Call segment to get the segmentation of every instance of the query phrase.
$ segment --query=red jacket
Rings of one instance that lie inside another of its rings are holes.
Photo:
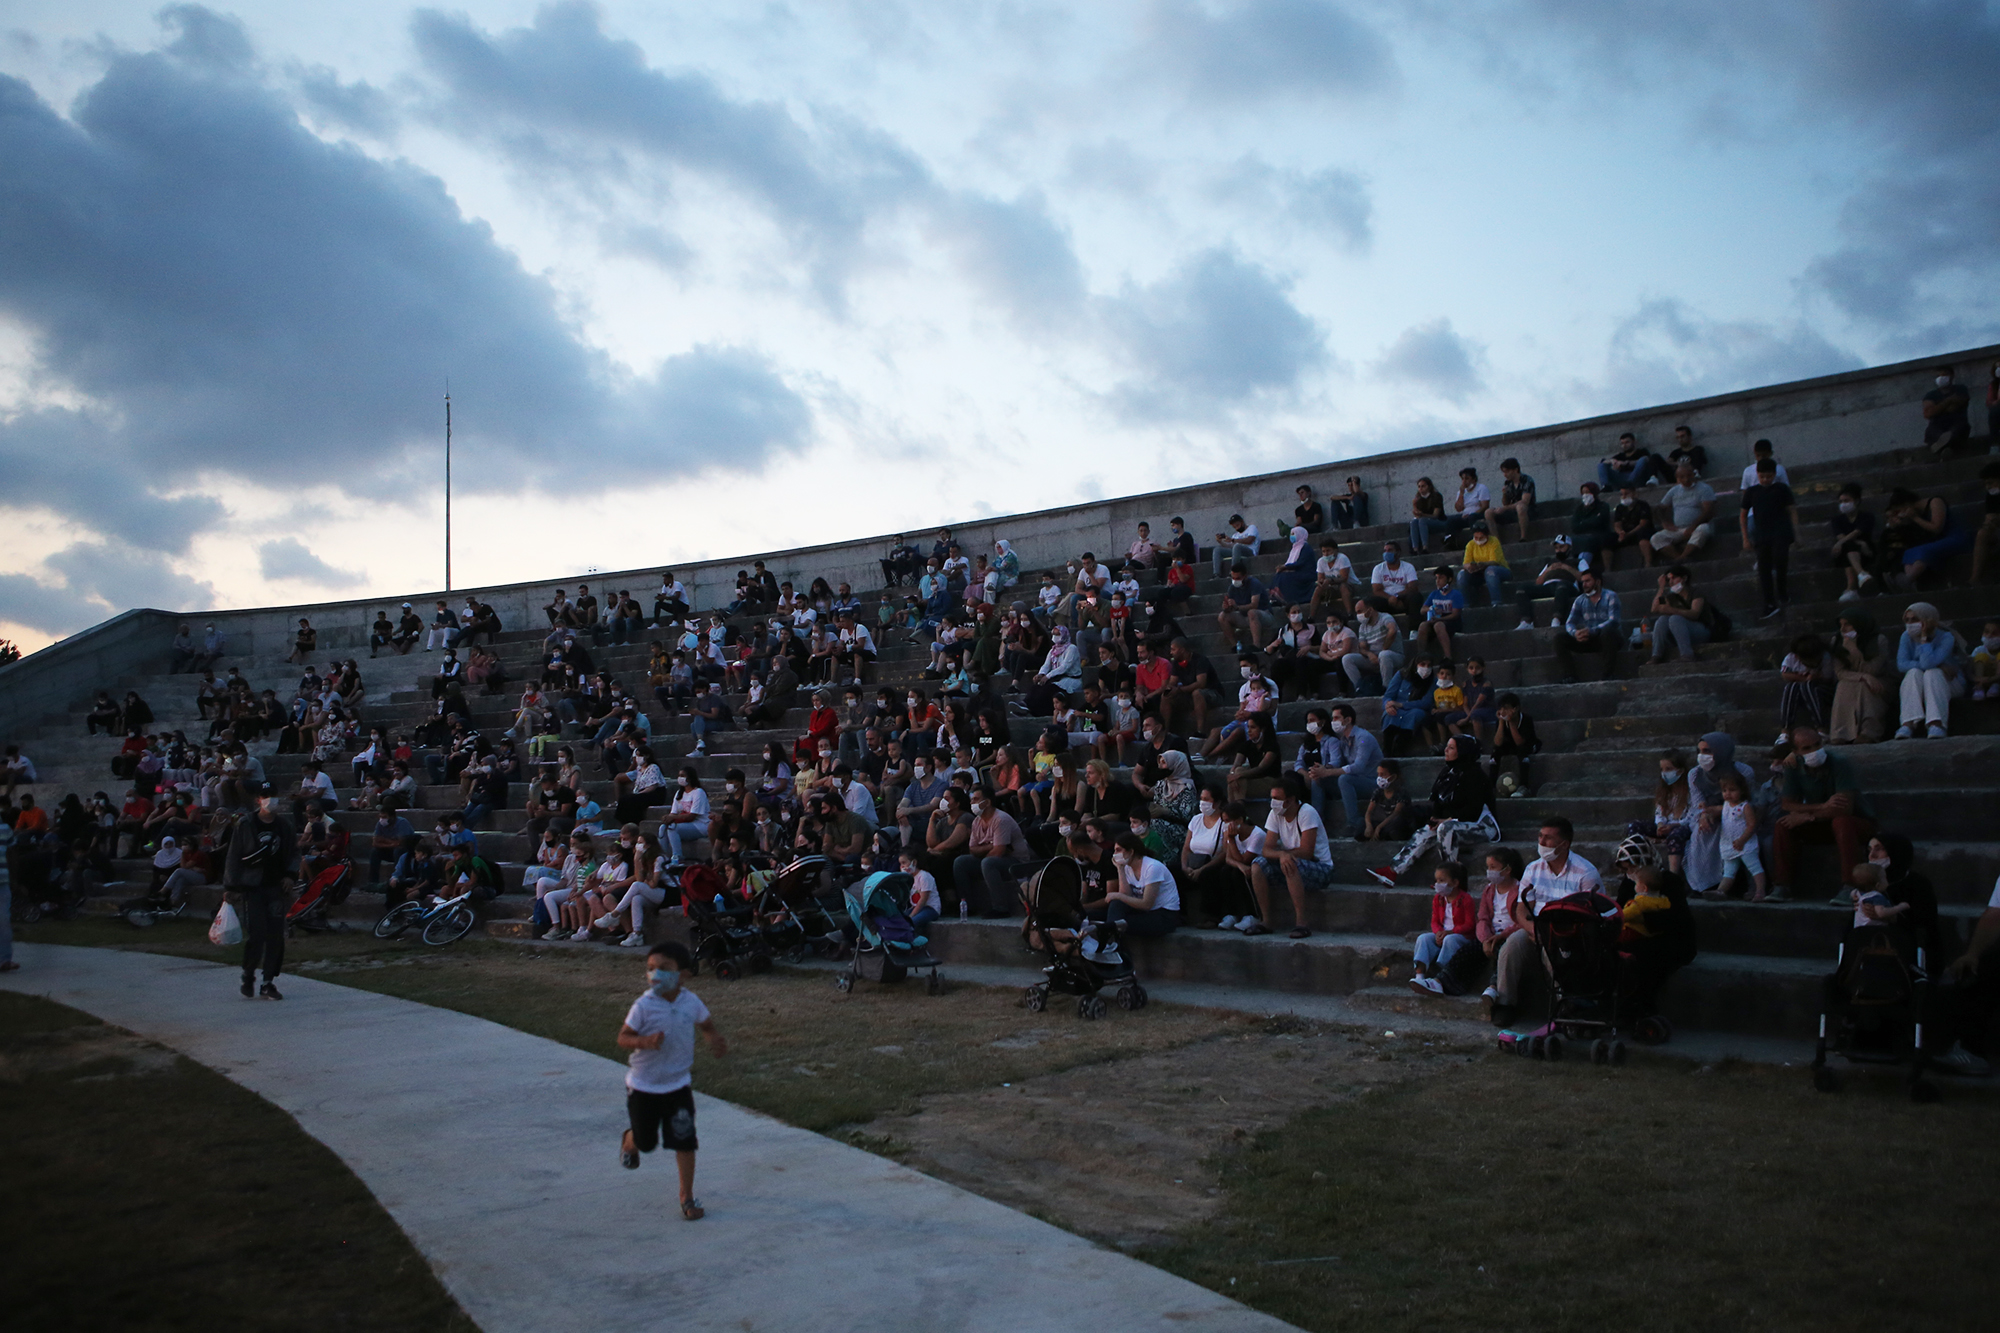
[[[1440,935],[1446,934],[1445,920],[1447,903],[1450,904],[1453,919],[1450,933],[1476,938],[1479,905],[1465,889],[1461,888],[1449,896],[1432,894],[1430,932]]]
[[[1489,884],[1485,889],[1479,902],[1477,918],[1477,938],[1483,944],[1497,937],[1503,937],[1519,927],[1511,924],[1506,930],[1495,932],[1492,923],[1498,886]],[[1509,895],[1507,902],[1507,920],[1513,922],[1513,905],[1518,900],[1519,888],[1518,883]]]

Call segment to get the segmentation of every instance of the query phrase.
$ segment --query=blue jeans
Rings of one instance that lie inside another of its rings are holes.
[[[1663,480],[1672,475],[1661,468],[1657,459],[1647,454],[1628,468],[1619,468],[1601,460],[1596,470],[1600,487],[1607,491],[1614,491],[1618,488],[1627,485],[1638,487],[1645,485],[1649,479]]]
[[[1482,576],[1487,593],[1489,606],[1502,606],[1510,571],[1505,567],[1495,564],[1488,564],[1478,571],[1478,576]],[[1458,590],[1470,603],[1475,574],[1462,567],[1455,576]]]
[[[1330,808],[1334,793],[1337,792],[1346,817],[1348,831],[1353,832],[1361,830],[1363,807],[1375,790],[1373,773],[1361,774],[1345,772],[1333,778],[1315,779],[1311,785],[1311,800],[1327,829],[1331,830]]]
[[[1444,538],[1449,536],[1452,526],[1446,519],[1420,516],[1412,516],[1409,527],[1409,539],[1413,551],[1422,551],[1427,550],[1433,537]]]
[[[1329,503],[1329,517],[1334,527],[1341,530],[1370,526],[1369,513],[1369,496],[1364,492],[1357,495],[1333,497]]]
[[[1256,554],[1254,546],[1243,544],[1219,544],[1212,549],[1213,563],[1215,576],[1219,578],[1224,576],[1229,566],[1240,561],[1247,564]]]
[[[1415,946],[1415,962],[1446,985],[1447,990],[1456,993],[1454,961],[1464,949],[1477,944],[1474,937],[1453,933],[1444,936],[1441,945],[1437,934],[1426,931],[1418,936]]]
[[[1657,662],[1664,660],[1666,646],[1670,642],[1676,646],[1683,660],[1691,658],[1694,648],[1710,640],[1709,628],[1697,621],[1678,615],[1661,615],[1655,619],[1653,627],[1652,661]]]

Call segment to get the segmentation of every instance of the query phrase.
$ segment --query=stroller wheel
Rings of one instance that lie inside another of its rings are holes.
[[[1046,1009],[1048,994],[1047,986],[1038,985],[1027,988],[1024,997],[1026,1006],[1030,1012],[1041,1012]]]
[[[1622,1041],[1612,1041],[1609,1056],[1610,1064],[1617,1067],[1622,1067],[1626,1062],[1628,1051],[1626,1044]]]
[[[1101,997],[1093,995],[1081,997],[1078,1002],[1078,1017],[1084,1020],[1093,1021],[1102,1018],[1107,1012],[1107,1005]]]
[[[1546,1058],[1550,1061],[1558,1061],[1563,1057],[1565,1050],[1565,1043],[1559,1035],[1550,1034],[1546,1041],[1545,1048]]]
[[[1129,1011],[1137,1007],[1133,986],[1128,985],[1122,987],[1117,991],[1115,1000],[1119,1008]]]
[[[1600,1038],[1593,1043],[1591,1049],[1591,1057],[1593,1064],[1602,1065],[1608,1063],[1610,1056],[1610,1042]]]
[[[1548,1042],[1546,1038],[1538,1036],[1531,1039],[1529,1043],[1529,1053],[1531,1057],[1538,1060],[1546,1058],[1548,1053]]]
[[[843,973],[836,977],[836,986],[839,991],[845,993],[851,990],[854,981],[850,975]]]
[[[1133,1009],[1144,1009],[1149,1004],[1149,997],[1144,988],[1135,982],[1132,987],[1134,996]]]
[[[1632,1034],[1643,1045],[1660,1045],[1670,1041],[1672,1034],[1672,1024],[1666,1019],[1658,1015],[1650,1015],[1638,1021]]]
[[[716,962],[713,966],[713,973],[719,981],[730,982],[740,977],[740,969],[735,961],[724,959]]]
[[[1813,1083],[1816,1090],[1823,1093],[1836,1093],[1842,1090],[1842,1081],[1836,1072],[1824,1065],[1818,1065],[1813,1068]]]

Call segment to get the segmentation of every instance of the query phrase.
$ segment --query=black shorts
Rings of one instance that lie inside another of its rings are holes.
[[[692,1088],[688,1086],[666,1093],[652,1093],[628,1089],[628,1112],[635,1148],[642,1153],[653,1151],[656,1146],[663,1145],[671,1150],[692,1152],[698,1149]]]

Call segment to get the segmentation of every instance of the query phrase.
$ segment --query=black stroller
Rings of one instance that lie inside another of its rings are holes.
[[[1023,884],[1023,897],[1027,906],[1023,933],[1031,950],[1045,954],[1050,961],[1043,969],[1044,979],[1026,988],[1024,999],[1029,1011],[1043,1012],[1051,992],[1077,996],[1077,1016],[1088,1021],[1103,1017],[1108,1007],[1099,992],[1107,986],[1117,986],[1116,999],[1121,1009],[1143,1009],[1149,1000],[1130,963],[1121,956],[1116,924],[1088,921],[1082,910],[1082,871],[1075,859],[1058,856]]]
[[[910,920],[903,907],[912,884],[912,876],[898,872],[875,872],[844,890],[847,909],[859,937],[847,968],[836,976],[836,985],[843,993],[850,990],[856,980],[865,979],[883,983],[901,982],[911,971],[927,971],[927,993],[934,996],[944,992],[939,960],[930,952],[928,937]]]
[[[755,871],[753,879],[761,880],[762,888],[753,898],[754,912],[768,953],[795,963],[803,960],[810,951],[824,958],[837,958],[846,946],[840,924],[819,899],[816,892],[829,865],[826,857],[816,855],[800,858],[773,872]]]
[[[1554,1060],[1563,1058],[1566,1042],[1590,1040],[1593,1063],[1624,1064],[1627,1050],[1619,1029],[1621,962],[1618,945],[1622,924],[1617,903],[1599,893],[1580,893],[1546,904],[1534,918],[1535,940],[1546,962],[1552,995],[1547,1023],[1522,1031],[1503,1030],[1498,1036],[1500,1050]]]
[[[1826,978],[1815,1056],[1812,1065],[1814,1086],[1821,1092],[1838,1092],[1842,1086],[1841,1076],[1827,1064],[1830,1052],[1853,1064],[1907,1065],[1911,1100],[1926,1104],[1940,1099],[1938,1087],[1924,1076],[1928,1063],[1924,1048],[1924,1020],[1933,991],[1925,952],[1902,927],[1870,925],[1850,927],[1840,946],[1835,971]]]
[[[772,957],[756,921],[752,903],[738,899],[733,905],[728,899],[721,874],[704,862],[681,867],[677,875],[669,871],[670,881],[680,890],[683,909],[689,922],[690,944],[697,971],[705,960],[718,980],[733,981],[744,973],[769,971]]]

